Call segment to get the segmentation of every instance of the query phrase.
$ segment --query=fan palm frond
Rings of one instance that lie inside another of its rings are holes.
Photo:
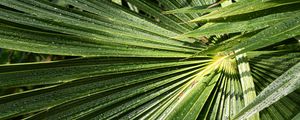
[[[68,56],[74,56],[69,59],[23,63],[4,64],[0,66],[0,86],[1,90],[30,87],[20,92],[0,93],[0,119],[20,118],[29,120],[44,119],[204,119],[249,119],[253,120],[266,119],[299,119],[300,105],[299,77],[300,47],[299,41],[295,38],[300,35],[299,0],[240,0],[236,2],[229,1],[203,0],[136,0],[116,1],[104,0],[100,1],[90,0],[67,0],[52,2],[45,0],[1,0],[0,5],[0,48],[45,54]],[[5,50],[0,55],[7,56],[7,51]],[[0,62],[8,60],[1,57]],[[132,7],[125,7],[125,3]]]

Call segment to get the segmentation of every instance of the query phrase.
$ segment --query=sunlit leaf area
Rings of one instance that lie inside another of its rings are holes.
[[[0,120],[138,120],[282,120],[300,120],[300,0],[295,0],[0,0]]]

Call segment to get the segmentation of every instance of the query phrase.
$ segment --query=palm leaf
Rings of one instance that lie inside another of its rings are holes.
[[[239,53],[243,53],[243,52],[257,49],[268,46],[273,44],[284,40],[289,38],[297,36],[299,33],[300,35],[299,22],[300,17],[293,17],[293,18],[286,20],[285,20],[280,23],[275,24],[275,25],[264,30],[257,34],[234,47],[233,48],[237,54]],[[271,36],[266,37],[262,37],[268,34]],[[243,47],[241,47],[242,45],[240,44],[243,44]]]
[[[167,11],[162,12],[166,14],[182,13],[194,13],[203,14],[211,12],[218,9],[219,8],[207,8],[210,6],[198,6],[194,7],[187,7],[173,10]]]
[[[115,1],[69,0],[50,2],[46,0],[2,0],[0,4],[0,47],[4,48],[29,52],[67,56],[62,60],[33,62],[29,63],[19,63],[0,65],[0,119],[143,119],[233,119],[245,115],[249,118],[248,110],[252,110],[269,98],[273,98],[273,92],[284,94],[278,90],[288,89],[288,93],[276,98],[271,104],[267,104],[257,112],[250,112],[257,115],[249,119],[296,119],[300,110],[300,93],[298,87],[288,83],[297,82],[297,79],[286,79],[294,77],[284,72],[294,71],[292,75],[297,75],[300,60],[299,42],[294,38],[300,34],[298,29],[299,25],[298,8],[299,2],[294,0],[265,1],[253,0],[240,1],[232,4],[227,7],[222,2],[222,6],[215,9],[202,9],[210,6],[219,4],[214,0],[165,0],[161,1],[141,0]],[[202,45],[197,36],[207,36],[207,43]],[[204,25],[195,23],[188,23],[187,21],[209,22]],[[275,84],[281,80],[286,81],[277,88]],[[217,36],[226,34],[227,38],[223,39]],[[173,36],[181,36],[183,34],[183,38],[174,39]],[[19,90],[19,92],[4,92],[11,90]],[[163,10],[173,14],[162,14]],[[9,58],[6,53],[0,55]],[[275,89],[275,85],[277,91],[264,92]],[[265,98],[263,94],[271,94]],[[200,7],[202,10],[192,10]],[[204,15],[200,12],[210,13]],[[241,30],[237,26],[243,26]]]
[[[293,6],[297,6],[299,3],[299,1],[293,0],[278,0],[274,1],[270,0],[271,1],[254,0],[250,0],[246,2],[238,2],[229,6],[215,11],[207,15],[198,18],[191,21],[192,22],[203,21],[201,22],[214,21],[227,21],[231,20],[242,19],[241,16],[242,14],[243,18],[243,19],[247,19],[255,17],[257,17],[274,13],[282,12],[286,11],[295,10],[295,7],[291,7]],[[282,9],[282,8],[286,8],[287,9]]]
[[[195,37],[202,36],[219,35],[233,33],[246,32],[250,32],[262,29],[267,28],[277,23],[284,22],[284,20],[289,19],[290,19],[294,16],[299,16],[299,11],[295,11],[291,12],[287,12],[275,14],[267,15],[268,16],[261,17],[254,19],[245,21],[231,22],[226,22],[214,23],[206,24],[198,29],[184,34],[179,36],[177,36],[177,38],[184,37]]]
[[[263,109],[267,107],[277,101],[281,98],[285,96],[299,88],[300,84],[299,80],[300,78],[299,74],[300,68],[300,63],[297,63],[297,64],[287,71],[282,75],[275,80],[262,91],[256,99],[256,100],[251,103],[243,109],[240,113],[235,116],[235,119],[242,119],[246,118]]]
[[[146,51],[160,49],[165,45],[170,47],[176,44],[183,47],[182,49],[178,50],[182,52],[185,49],[189,49],[193,51],[200,48],[184,48],[185,44],[191,43],[188,41],[181,41],[169,39],[167,34],[168,32],[172,36],[177,33],[169,31],[139,17],[130,12],[125,16],[113,16],[109,13],[98,10],[91,7],[85,7],[89,4],[91,4],[95,7],[105,9],[107,9],[100,6],[107,4],[115,8],[119,7],[107,2],[97,2],[94,4],[86,1],[84,5],[79,5],[72,1],[68,1],[73,5],[92,13],[98,14],[100,13],[106,15],[104,18],[99,16],[91,15],[78,11],[78,13],[73,13],[53,4],[34,1],[26,1],[25,3],[18,1],[4,1],[0,3],[8,6],[15,5],[14,8],[28,13],[32,15],[18,13],[13,11],[3,11],[2,19],[20,23],[26,25],[37,27],[40,29],[46,29],[55,31],[59,30],[65,34],[69,34],[73,36],[53,34],[53,37],[58,37],[47,41],[44,40],[48,33],[42,33],[38,31],[18,30],[18,28],[7,26],[3,26],[2,29],[7,29],[7,32],[0,35],[3,42],[2,47],[11,49],[18,46],[19,50],[66,55],[83,56],[103,56],[99,51],[105,51],[109,49],[112,51],[116,51],[115,53],[128,51],[128,50],[133,52],[135,50],[139,51],[144,49]],[[34,51],[33,49],[40,48],[42,47],[47,47],[53,51],[46,50],[44,51]],[[55,50],[54,48],[50,48],[53,44],[57,44],[62,47]],[[32,4],[36,4],[40,7],[34,7],[30,9],[26,8]],[[131,20],[140,20],[140,24],[132,24]],[[119,19],[117,21],[122,22],[119,24],[114,24],[113,19]],[[116,12],[123,10],[120,7],[119,9],[111,9]],[[66,46],[72,42],[63,42],[72,39],[73,44]],[[30,45],[26,45],[26,41],[34,43]],[[119,34],[111,34],[119,32],[123,33],[123,35]],[[19,20],[26,17],[27,19],[21,21]],[[87,45],[90,43],[95,43],[92,45]],[[145,32],[151,30],[151,33]],[[116,57],[121,55],[112,55]],[[52,24],[48,24],[51,20]],[[122,28],[118,28],[122,24]],[[116,29],[112,27],[116,25]],[[164,50],[168,51],[171,49],[166,49]],[[114,52],[106,52],[105,54]],[[55,11],[49,11],[49,9],[53,10]],[[15,34],[17,30],[18,35]],[[125,26],[128,26],[127,30]],[[136,34],[140,32],[142,34]],[[124,54],[128,56],[128,53]],[[87,50],[88,48],[92,50]],[[18,41],[20,42],[13,42]]]

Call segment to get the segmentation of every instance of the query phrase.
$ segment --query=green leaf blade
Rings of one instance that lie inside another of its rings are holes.
[[[299,82],[300,77],[299,73],[300,69],[300,63],[298,63],[278,78],[273,82],[259,94],[257,98],[251,103],[242,110],[239,114],[235,116],[235,119],[241,119],[246,118],[252,115],[257,112],[258,112],[272,104],[281,98],[285,96],[294,91],[300,87],[300,80]]]

